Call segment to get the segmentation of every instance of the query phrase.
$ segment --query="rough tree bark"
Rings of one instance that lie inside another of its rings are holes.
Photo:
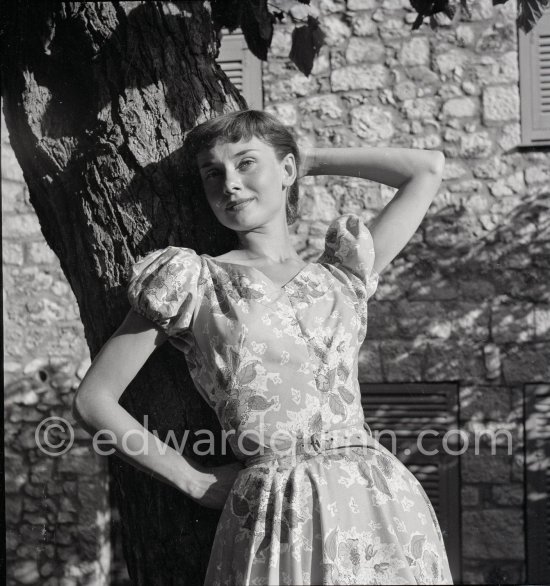
[[[186,130],[212,116],[247,105],[215,63],[217,47],[207,2],[121,2],[87,3],[18,1],[12,4],[4,31],[3,97],[5,117],[14,150],[23,172],[45,239],[56,255],[77,299],[92,360],[123,319],[129,307],[126,295],[128,268],[137,256],[166,245],[186,246],[215,255],[234,246],[231,233],[223,230],[196,200],[196,195],[183,184],[179,150]],[[123,547],[130,575],[135,585],[202,584],[219,512],[204,509],[175,490],[112,456],[110,462],[114,497],[120,511],[123,528]],[[163,438],[170,428],[181,438],[185,429],[211,428],[217,436],[220,426],[191,383],[183,356],[166,343],[154,354],[121,399],[121,404],[143,424],[147,413],[149,428]],[[228,460],[217,458],[201,462],[215,464]]]

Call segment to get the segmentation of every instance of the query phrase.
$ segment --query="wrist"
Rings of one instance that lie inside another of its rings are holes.
[[[201,489],[200,488],[204,483],[208,475],[207,468],[193,461],[192,462],[182,457],[182,466],[179,467],[177,477],[175,483],[179,490],[193,497],[197,496]]]

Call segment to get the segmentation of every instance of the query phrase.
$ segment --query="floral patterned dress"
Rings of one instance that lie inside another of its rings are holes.
[[[366,428],[358,380],[358,352],[367,331],[367,301],[377,288],[378,274],[373,270],[374,250],[371,233],[356,214],[346,214],[335,219],[327,230],[324,252],[316,262],[310,262],[282,287],[272,282],[262,271],[253,267],[217,260],[188,248],[171,246],[151,252],[133,264],[127,292],[132,308],[158,325],[168,334],[170,342],[184,354],[197,389],[217,415],[235,457],[248,464],[239,471],[221,513],[204,584],[210,586],[298,584],[453,584],[440,528],[433,507],[417,478],[370,434],[365,445],[316,451],[291,457],[249,459],[253,447],[281,445],[280,435],[298,438],[332,430]]]

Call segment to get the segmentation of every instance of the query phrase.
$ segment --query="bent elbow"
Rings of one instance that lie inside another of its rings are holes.
[[[84,419],[81,402],[81,398],[79,394],[78,389],[73,398],[72,405],[72,414],[73,418],[77,421],[84,421]]]
[[[431,151],[430,172],[438,176],[442,177],[443,175],[445,164],[445,154],[441,151],[435,150]]]

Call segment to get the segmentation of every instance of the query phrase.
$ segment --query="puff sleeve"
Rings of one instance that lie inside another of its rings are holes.
[[[327,230],[325,241],[325,249],[319,260],[321,262],[327,262],[342,270],[350,278],[355,289],[365,301],[373,295],[377,288],[380,275],[373,268],[375,255],[373,238],[368,228],[357,214],[349,213],[339,217],[332,221]]]
[[[152,251],[137,260],[132,266],[127,289],[127,296],[133,310],[156,324],[169,336],[173,336],[191,327],[198,299],[198,285],[201,266],[200,256],[190,248],[168,246],[167,248]]]

